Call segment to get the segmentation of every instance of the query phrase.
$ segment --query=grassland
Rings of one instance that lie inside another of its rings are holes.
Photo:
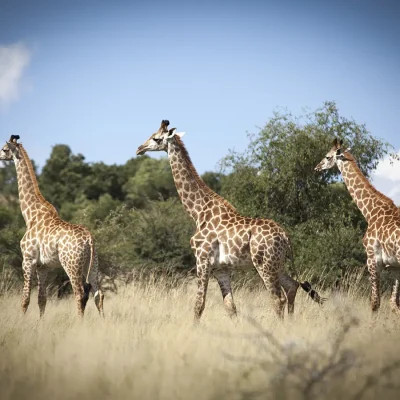
[[[0,297],[0,395],[1,399],[152,399],[343,399],[399,399],[400,346],[399,319],[390,312],[386,298],[377,318],[372,318],[367,297],[356,292],[354,288],[344,293],[328,293],[329,301],[322,308],[308,300],[304,293],[298,293],[295,316],[280,323],[272,311],[265,291],[237,290],[235,298],[240,315],[236,320],[230,320],[224,311],[219,292],[214,283],[210,285],[206,308],[200,326],[194,328],[192,310],[195,288],[182,285],[167,291],[162,283],[145,287],[132,284],[119,290],[118,294],[108,294],[105,300],[106,319],[101,321],[91,299],[83,322],[77,320],[73,299],[49,300],[45,318],[39,322],[35,293],[26,317],[19,314],[19,294],[11,292]]]

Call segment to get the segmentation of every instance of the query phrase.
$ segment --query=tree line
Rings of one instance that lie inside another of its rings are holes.
[[[393,149],[389,144],[373,136],[364,125],[340,115],[335,102],[325,102],[321,108],[295,116],[288,112],[276,112],[258,132],[248,135],[248,148],[242,153],[230,151],[221,160],[220,172],[206,172],[201,177],[209,187],[227,199],[243,214],[248,216],[273,219],[284,227],[290,235],[294,246],[295,260],[298,271],[312,280],[331,285],[347,273],[365,265],[366,257],[362,244],[366,223],[340,179],[337,168],[317,174],[314,169],[329,148],[334,137],[342,138],[345,144],[351,147],[362,171],[369,177],[382,157]],[[54,146],[38,177],[40,189],[45,198],[56,207],[61,217],[70,222],[85,224],[92,232],[96,240],[101,270],[107,277],[113,278],[142,268],[188,270],[194,267],[195,261],[188,241],[194,232],[194,224],[184,211],[177,194],[167,158],[155,159],[145,156],[132,158],[122,165],[108,165],[101,162],[88,163],[83,154],[74,154],[66,143]],[[14,164],[7,163],[0,170],[0,259],[2,271],[13,271],[15,277],[22,277],[19,243],[25,229],[18,202],[18,191]],[[60,280],[63,273],[60,269],[57,274]]]

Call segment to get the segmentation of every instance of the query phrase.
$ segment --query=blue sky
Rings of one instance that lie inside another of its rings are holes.
[[[66,143],[76,152],[82,152],[88,161],[103,161],[107,163],[122,163],[134,156],[137,146],[159,127],[160,119],[169,119],[172,125],[186,132],[185,142],[199,172],[216,169],[218,161],[231,149],[243,150],[247,143],[246,132],[254,132],[267,121],[275,108],[284,107],[298,115],[304,107],[317,108],[326,100],[336,101],[341,113],[367,125],[373,135],[387,140],[399,150],[400,60],[400,8],[395,1],[348,0],[344,1],[152,1],[13,1],[0,5],[0,128],[5,140],[11,132],[19,134],[31,157],[42,167],[54,144]]]

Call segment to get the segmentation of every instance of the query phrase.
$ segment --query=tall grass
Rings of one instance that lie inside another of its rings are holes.
[[[195,329],[193,321],[194,284],[181,284],[171,288],[159,280],[151,285],[138,285],[134,283],[120,288],[117,294],[108,292],[105,302],[106,319],[102,321],[97,314],[93,301],[89,301],[84,321],[77,321],[74,299],[49,300],[44,320],[38,320],[38,309],[34,292],[28,312],[23,318],[19,312],[20,295],[12,292],[0,297],[0,399],[110,399],[289,399],[376,399],[379,395],[386,399],[398,399],[399,387],[399,320],[390,311],[385,298],[379,316],[373,318],[370,313],[368,298],[359,294],[357,288],[347,285],[345,290],[329,294],[329,301],[320,307],[307,299],[304,293],[298,293],[294,318],[281,322],[277,320],[264,290],[248,291],[244,288],[236,291],[235,299],[239,312],[238,320],[230,320],[224,311],[219,290],[213,281],[210,285],[206,308],[200,326]]]

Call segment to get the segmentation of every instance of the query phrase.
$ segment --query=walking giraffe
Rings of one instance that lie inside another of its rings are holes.
[[[349,151],[342,148],[343,140],[334,139],[331,148],[322,161],[315,167],[316,171],[330,169],[336,165],[341,173],[345,184],[354,201],[366,220],[368,225],[363,241],[367,256],[367,265],[370,276],[371,288],[371,305],[372,311],[377,311],[380,306],[380,273],[384,267],[394,273],[396,278],[390,301],[393,311],[400,313],[399,281],[400,277],[400,211],[395,205],[392,200],[381,193],[367,180],[357,165],[356,161]]]
[[[278,315],[282,318],[287,297],[289,314],[294,312],[294,301],[299,284],[308,293],[314,301],[321,303],[325,301],[311,287],[308,282],[300,283],[285,274],[283,269],[287,257],[293,258],[289,239],[285,231],[275,221],[264,219],[257,219],[241,216],[230,203],[207,187],[198,174],[181,139],[183,134],[176,132],[176,128],[168,129],[169,121],[163,120],[158,131],[152,135],[146,142],[137,149],[137,155],[141,155],[149,151],[167,151],[176,188],[185,209],[194,220],[196,224],[196,231],[190,242],[195,255],[198,281],[198,289],[195,304],[195,320],[199,320],[204,310],[209,278],[212,272],[220,287],[224,303],[228,313],[232,316],[236,315],[236,307],[233,299],[230,278],[230,267],[237,263],[246,261],[249,257],[266,286],[275,299],[275,308]]]
[[[54,206],[45,200],[39,189],[37,180],[29,156],[21,143],[17,143],[19,135],[12,135],[0,152],[0,160],[7,161],[14,161],[17,173],[19,198],[21,211],[25,221],[27,229],[20,243],[23,257],[23,265],[24,283],[22,299],[22,312],[26,313],[30,300],[31,287],[33,275],[36,271],[38,282],[38,300],[40,316],[44,314],[46,303],[46,281],[48,269],[60,265],[64,268],[70,280],[77,303],[79,317],[83,317],[84,312],[90,291],[94,294],[95,303],[101,316],[103,316],[103,294],[99,288],[98,277],[98,262],[93,237],[86,227],[79,225],[74,225],[62,220],[59,216]],[[84,284],[84,272],[87,276]]]

